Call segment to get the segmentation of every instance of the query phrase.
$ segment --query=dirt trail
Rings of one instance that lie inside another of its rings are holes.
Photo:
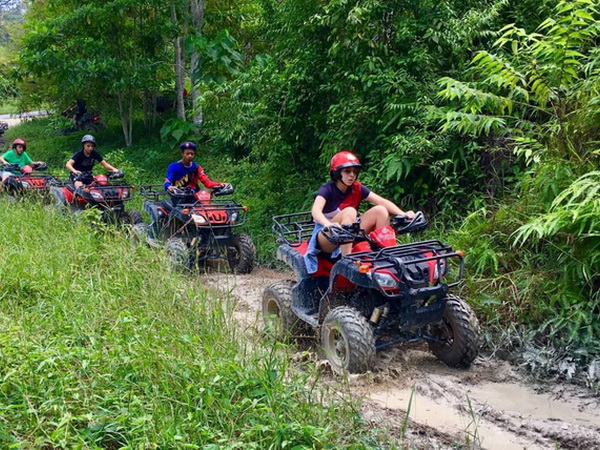
[[[517,449],[600,449],[600,399],[590,391],[575,386],[547,383],[541,384],[531,383],[504,361],[479,357],[467,371],[448,368],[427,351],[427,347],[422,345],[406,345],[379,352],[374,373],[349,376],[347,386],[352,394],[364,398],[362,416],[376,427],[390,430],[391,436],[400,437],[408,412],[410,417],[403,445],[414,448],[452,448]],[[236,317],[246,327],[259,329],[262,325],[261,304],[263,290],[274,281],[290,279],[292,275],[260,268],[250,275],[229,275],[213,273],[201,276],[206,285],[237,298]],[[327,372],[324,378],[326,382],[337,383],[336,377]]]

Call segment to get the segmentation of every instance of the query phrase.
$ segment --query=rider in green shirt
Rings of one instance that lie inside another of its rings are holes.
[[[26,150],[26,142],[22,139],[15,139],[12,146],[12,149],[0,156],[0,164],[17,164],[21,168],[24,166],[32,164],[39,164],[39,161],[34,162],[25,150]],[[2,183],[9,177],[14,174],[7,171],[2,171]]]

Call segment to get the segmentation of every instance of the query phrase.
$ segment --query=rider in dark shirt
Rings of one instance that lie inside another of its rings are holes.
[[[81,141],[83,149],[77,152],[70,158],[66,164],[66,168],[71,172],[71,179],[74,183],[74,187],[78,188],[83,186],[84,182],[75,179],[80,175],[85,172],[91,173],[96,162],[100,163],[107,171],[116,172],[119,170],[117,169],[105,161],[101,154],[96,151],[96,141],[93,135],[84,135]]]

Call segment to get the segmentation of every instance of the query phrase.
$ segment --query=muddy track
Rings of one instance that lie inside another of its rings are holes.
[[[600,398],[589,390],[569,385],[548,383],[540,384],[533,383],[508,363],[502,360],[478,357],[469,371],[452,369],[437,360],[424,345],[406,345],[378,352],[376,367],[372,373],[351,376],[343,380],[333,375],[325,362],[319,361],[315,352],[310,356],[325,372],[323,380],[339,389],[349,389],[352,395],[363,397],[362,417],[378,428],[388,430],[391,437],[396,440],[404,433],[403,448],[555,449],[600,449]],[[249,330],[258,330],[262,326],[261,309],[262,291],[271,283],[284,279],[292,279],[291,274],[264,269],[259,269],[249,275],[226,275],[212,272],[201,277],[205,285],[236,298],[236,318]]]

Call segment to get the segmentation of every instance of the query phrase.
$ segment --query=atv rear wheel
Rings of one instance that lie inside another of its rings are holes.
[[[445,343],[429,342],[428,344],[430,349],[435,356],[449,366],[460,368],[468,368],[476,357],[479,350],[480,333],[478,321],[470,306],[463,300],[456,296],[448,295],[446,305],[444,311],[442,320],[435,324],[430,325],[430,332],[431,336]]]
[[[338,372],[347,371],[351,373],[363,373],[371,369],[375,356],[375,340],[371,326],[363,315],[353,307],[341,306],[333,309],[326,316],[321,327],[321,345],[326,357],[332,365],[334,370]]]
[[[232,237],[232,244],[227,249],[227,258],[230,269],[236,273],[246,274],[252,272],[255,262],[255,247],[252,240],[249,235],[243,233],[237,234]]]
[[[277,282],[271,285],[264,291],[262,301],[262,312],[266,330],[278,340],[284,341],[293,336],[301,333],[304,328],[303,323],[293,312],[291,308],[292,304],[292,297],[291,290],[295,282],[288,280]]]
[[[137,210],[133,209],[130,209],[122,212],[122,220],[124,224],[135,225],[143,222],[142,214]]]
[[[170,238],[166,243],[166,251],[170,261],[171,268],[178,270],[191,270],[190,257],[190,251],[185,243],[182,239],[178,238]]]

